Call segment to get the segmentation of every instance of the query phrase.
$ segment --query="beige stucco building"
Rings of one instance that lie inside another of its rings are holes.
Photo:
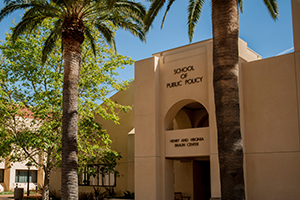
[[[154,54],[151,58],[136,62],[135,69],[135,187],[136,199],[150,200],[154,199],[159,200],[174,199],[174,192],[181,192],[195,200],[214,198],[220,198],[220,184],[217,143],[217,136],[213,90],[212,40],[209,40]],[[300,59],[300,5],[297,0],[293,0],[294,41],[295,53],[264,59],[247,47],[247,43],[241,40],[239,41],[240,71],[239,81],[240,95],[241,125],[244,148],[244,170],[247,199],[259,200],[268,199],[300,199],[300,174],[299,117]]]
[[[0,192],[7,191],[12,191],[15,187],[24,188],[24,191],[27,191],[27,177],[28,167],[26,166],[26,162],[19,163],[15,163],[11,166],[9,165],[5,165],[5,162],[1,162],[0,165],[1,174],[1,178],[2,182],[0,184]],[[34,166],[30,167],[30,182],[29,186],[30,190],[34,190],[38,187],[42,186],[43,184],[43,176],[44,174],[42,169]]]

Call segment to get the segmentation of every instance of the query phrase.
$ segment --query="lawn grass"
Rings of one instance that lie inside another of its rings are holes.
[[[8,192],[0,192],[0,195],[13,195],[15,193],[11,191],[6,191]]]

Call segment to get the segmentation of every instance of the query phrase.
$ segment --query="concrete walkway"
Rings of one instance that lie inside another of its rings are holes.
[[[14,196],[12,195],[0,195],[0,200],[12,200]]]

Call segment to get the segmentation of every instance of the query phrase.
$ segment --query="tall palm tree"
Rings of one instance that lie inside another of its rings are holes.
[[[243,170],[243,148],[240,127],[239,95],[238,90],[238,61],[239,57],[238,52],[239,20],[239,7],[242,12],[242,0],[211,0],[212,12],[213,38],[213,55],[214,77],[213,79],[218,137],[218,147],[221,182],[221,191],[222,199],[245,199],[244,179]],[[195,28],[200,16],[205,0],[189,0],[188,9],[188,33],[190,41],[192,40]],[[168,12],[175,0],[149,0],[151,4],[145,19],[146,30],[148,31],[154,19],[167,1],[166,11],[162,21],[162,26]],[[278,13],[277,0],[263,0],[269,11],[273,19],[277,19]]]
[[[26,31],[29,31],[40,25],[45,19],[52,19],[54,27],[44,45],[42,61],[45,62],[48,54],[53,49],[58,38],[61,37],[64,54],[63,110],[63,116],[62,157],[63,161],[62,166],[62,199],[78,199],[77,156],[77,116],[78,94],[78,83],[81,60],[81,45],[85,38],[89,40],[91,47],[96,55],[94,39],[87,25],[95,26],[114,50],[115,48],[113,26],[122,28],[129,31],[134,35],[143,40],[145,39],[143,28],[143,18],[145,14],[145,10],[142,5],[130,0],[5,0],[5,5],[0,12],[0,21],[5,17],[16,10],[25,10],[23,17],[13,30],[13,40],[15,40]]]

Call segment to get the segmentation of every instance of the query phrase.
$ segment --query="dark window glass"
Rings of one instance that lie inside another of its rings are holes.
[[[111,172],[109,172],[105,166],[106,165],[94,165],[87,167],[85,170],[85,172],[79,175],[79,185],[88,186],[108,186],[112,187],[116,186],[116,178],[115,173]]]
[[[3,183],[4,181],[4,169],[0,169],[0,183]]]
[[[15,182],[22,183],[26,183],[28,182],[27,180],[28,174],[28,170],[16,170]],[[33,183],[37,183],[37,171],[35,170],[30,170],[29,177],[29,182],[30,182]]]

